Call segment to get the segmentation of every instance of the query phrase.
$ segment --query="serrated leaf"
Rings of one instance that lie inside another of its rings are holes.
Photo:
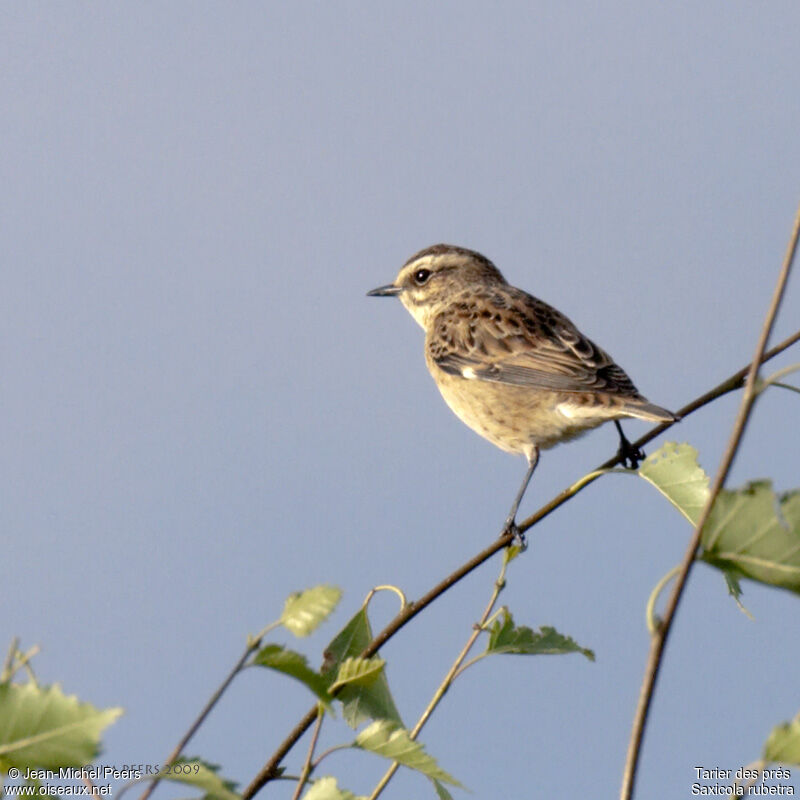
[[[430,778],[463,788],[458,781],[438,766],[434,758],[427,754],[420,743],[411,739],[407,730],[388,720],[377,720],[360,732],[355,741],[355,746],[397,762],[402,765],[420,772]]]
[[[368,686],[345,686],[337,692],[336,699],[342,702],[344,719],[353,729],[368,719],[389,719],[402,726],[402,721],[390,692],[385,671],[381,671],[375,681]],[[335,681],[340,666],[346,658],[358,657],[372,639],[372,631],[365,607],[361,608],[326,648],[322,672],[329,686]]]
[[[768,762],[775,762],[800,766],[800,717],[792,721],[775,727],[770,734],[764,748],[764,760]]]
[[[123,713],[121,708],[98,709],[88,703],[80,703],[75,695],[65,695],[58,684],[43,688],[32,683],[21,684],[0,684],[0,757],[6,767],[54,769],[83,766],[92,762],[100,751],[100,733]]]
[[[305,637],[312,633],[333,611],[341,598],[342,593],[339,588],[327,585],[320,585],[304,591],[290,595],[286,600],[283,612],[280,620],[281,624],[297,637]]]
[[[800,489],[779,496],[774,492],[770,481],[755,481],[738,490],[724,490],[720,492],[701,537],[703,560],[722,569],[732,569],[742,575],[763,583],[788,589],[800,593]]]
[[[696,523],[709,497],[709,478],[699,465],[697,459],[698,451],[690,445],[667,442],[659,449],[646,458],[639,469],[640,476],[649,482],[671,502],[692,524]]]
[[[591,661],[596,659],[592,650],[579,646],[571,637],[563,635],[550,626],[542,626],[539,632],[525,626],[515,626],[512,615],[503,608],[502,620],[498,619],[490,627],[486,652],[494,654],[524,654],[524,655],[581,653]]]
[[[329,688],[331,692],[345,685],[351,685],[368,686],[375,682],[381,673],[385,664],[384,660],[376,656],[365,659],[356,657],[347,658],[341,663],[335,680]]]
[[[366,800],[365,796],[356,796],[352,792],[338,788],[337,782],[334,777],[324,777],[314,781],[308,790],[303,796],[302,800]]]
[[[776,496],[769,481],[755,481],[738,490],[722,490],[719,494],[701,536],[702,551],[699,558],[725,572],[729,590],[741,607],[737,577],[742,576],[800,593],[800,490],[795,490],[780,497]],[[708,498],[708,478],[697,463],[697,450],[686,444],[668,443],[645,460],[639,473],[671,501],[691,523],[695,525]]]
[[[306,685],[326,706],[330,703],[331,698],[328,692],[326,678],[309,667],[306,656],[276,644],[268,644],[261,648],[254,657],[252,663],[257,666],[267,667],[292,677]]]
[[[232,781],[223,779],[219,774],[219,766],[209,763],[197,758],[179,758],[168,770],[164,769],[159,773],[160,779],[172,782],[184,784],[200,789],[204,792],[202,796],[203,800],[239,800],[240,795],[234,791],[236,784]]]

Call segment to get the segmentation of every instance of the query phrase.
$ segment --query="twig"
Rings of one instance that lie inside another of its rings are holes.
[[[762,760],[758,760],[741,767],[741,771],[743,775],[752,772],[756,774],[748,779],[746,784],[742,779],[736,779],[732,786],[733,792],[730,796],[737,796],[735,793],[737,788],[741,787],[742,794],[738,796],[744,796],[745,790],[749,792],[750,788],[758,783],[761,779],[766,763]]]
[[[696,524],[694,533],[685,554],[661,623],[652,635],[651,645],[631,734],[620,796],[621,800],[629,800],[633,795],[636,774],[646,722],[662,660],[664,650],[678,606],[699,546],[703,528],[709,517],[715,500],[726,480],[739,447],[757,395],[756,380],[759,368],[763,360],[767,341],[771,332],[783,297],[800,236],[800,208],[798,208],[786,253],[766,316],[760,332],[754,356],[747,374],[742,401],[725,451],[705,505]]]
[[[280,623],[276,622],[268,625],[255,637],[249,641],[246,648],[235,665],[213,694],[195,720],[167,758],[162,766],[162,770],[172,765],[181,754],[186,746],[206,719],[230,684],[242,669],[250,655],[258,649],[265,635]],[[140,800],[147,800],[160,782],[161,775],[153,779],[140,796]]]
[[[415,740],[429,718],[452,684],[460,668],[486,624],[494,608],[500,593],[505,585],[505,575],[509,560],[507,555],[504,559],[500,574],[494,585],[490,599],[479,622],[474,626],[469,638],[448,672],[437,689],[428,705],[409,735],[410,740]],[[401,765],[396,760],[387,770],[369,797],[369,800],[376,800]]]
[[[298,800],[311,772],[312,764],[312,760],[320,732],[324,716],[324,709],[318,705],[317,719],[312,736],[306,759],[294,793],[291,800]]]
[[[30,662],[40,651],[39,645],[34,645],[26,652],[21,652],[18,648],[19,641],[16,637],[12,642],[12,649],[9,650],[7,661],[0,676],[0,685],[11,681],[16,673],[21,669],[25,670],[30,681],[35,685],[37,683],[35,674],[31,666]]]
[[[252,646],[247,648],[235,665],[211,697],[195,720],[164,762],[164,768],[172,765],[210,713],[224,692],[242,668],[247,659],[253,651]],[[147,800],[160,782],[160,777],[157,777],[148,785],[141,795],[140,800]]]
[[[511,543],[514,538],[510,533],[499,538],[444,579],[419,600],[408,604],[373,640],[360,657],[367,657],[374,654],[415,616],[442,594],[499,551]],[[264,785],[278,776],[278,767],[297,741],[316,719],[316,704],[295,725],[243,792],[243,800],[250,800]],[[594,470],[599,474],[588,480],[583,479],[563,491],[520,524],[519,529],[524,533],[602,474],[601,470],[607,469],[621,462],[616,455]],[[718,398],[741,387],[752,365],[748,364],[710,390],[689,403],[677,412],[680,417],[684,418]],[[772,359],[800,340],[800,329],[763,355],[761,364]],[[633,446],[641,447],[666,430],[674,423],[664,423],[655,427],[636,441]]]
[[[344,742],[330,747],[321,753],[313,762],[311,766],[312,767],[312,771],[316,769],[323,760],[333,753],[342,750],[352,749],[353,745],[351,742]]]
[[[656,614],[655,610],[656,604],[661,593],[668,584],[680,571],[681,565],[678,564],[667,572],[658,582],[652,591],[646,604],[645,617],[649,633],[653,635],[659,627],[661,621]]]
[[[778,370],[767,378],[763,380],[758,381],[756,391],[759,394],[765,390],[770,386],[776,386],[796,392],[800,392],[800,388],[793,385],[784,383],[781,379],[788,375],[800,371],[800,364],[792,364]]]
[[[13,637],[3,666],[2,672],[0,672],[0,684],[10,681],[13,676],[13,669],[18,651],[19,643],[19,637]]]

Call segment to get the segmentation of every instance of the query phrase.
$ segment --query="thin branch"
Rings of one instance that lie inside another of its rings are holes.
[[[513,541],[512,534],[505,534],[449,575],[416,602],[411,602],[383,629],[360,655],[365,658],[374,654],[403,627],[432,602],[495,554]],[[316,704],[295,725],[243,792],[243,800],[250,800],[264,785],[278,776],[278,767],[295,744],[316,719]],[[581,490],[608,469],[621,462],[616,455],[598,467],[590,480],[582,479],[563,491],[519,525],[519,529],[524,533]],[[684,418],[718,398],[742,387],[750,368],[748,364],[713,388],[689,403],[677,412],[680,417]],[[772,359],[800,340],[800,329],[763,355],[761,364]],[[669,428],[675,423],[662,423],[638,439],[633,446],[641,447]]]
[[[252,646],[247,648],[235,665],[211,697],[195,720],[167,758],[163,767],[172,765],[205,720],[230,684],[243,667],[254,648]],[[149,784],[141,795],[140,800],[147,800],[160,782],[160,778],[157,777]]]
[[[783,388],[795,392],[800,393],[800,388],[782,381],[782,378],[793,373],[800,371],[800,364],[791,364],[775,372],[767,378],[757,382],[756,391],[759,394],[771,386]]]
[[[34,657],[38,655],[40,651],[39,645],[32,646],[27,652],[23,652],[18,649],[19,640],[16,637],[12,642],[12,647],[9,651],[7,659],[0,677],[0,685],[11,681],[17,672],[24,669],[27,674],[29,680],[35,685],[37,684],[36,677],[30,663]]]
[[[319,736],[324,716],[324,710],[320,705],[318,708],[318,714],[305,762],[294,793],[291,800],[298,800],[311,772],[314,752]]]
[[[778,381],[790,374],[800,371],[800,363],[794,363],[778,370],[763,381],[763,385],[758,385],[756,390],[762,391],[765,387]]]
[[[390,591],[396,594],[400,600],[401,606],[401,611],[407,606],[407,599],[404,592],[400,588],[393,585],[380,585],[371,589],[364,601],[363,606],[368,606],[372,598],[380,591]]]
[[[800,388],[796,387],[795,386],[778,381],[769,384],[777,387],[786,389],[795,393],[800,393]]]
[[[483,613],[479,622],[475,625],[466,643],[437,689],[428,705],[409,735],[410,740],[415,740],[439,703],[449,689],[458,673],[461,666],[471,650],[480,634],[484,629],[501,592],[505,585],[505,575],[509,561],[508,556],[504,557],[500,574],[494,585],[490,599]],[[369,797],[369,800],[376,800],[401,765],[395,760],[385,773]]]
[[[188,743],[196,733],[234,679],[243,668],[249,656],[258,649],[265,635],[280,624],[280,621],[271,623],[261,630],[257,636],[249,640],[246,648],[239,659],[226,677],[218,687],[187,731],[164,762],[162,769],[171,766],[181,754]],[[161,777],[155,777],[140,796],[140,800],[147,800],[160,782]]]
[[[646,604],[646,610],[645,614],[648,630],[651,635],[655,633],[661,623],[655,612],[655,607],[661,593],[668,584],[680,571],[681,565],[678,564],[667,572],[658,582],[652,591]]]
[[[10,681],[13,676],[13,668],[18,651],[19,643],[19,637],[13,637],[3,666],[2,672],[0,672],[0,684]]]
[[[746,765],[740,768],[743,775],[755,771],[756,775],[748,779],[746,784],[738,778],[732,786],[733,790],[732,796],[736,796],[735,791],[740,786],[742,794],[737,796],[744,796],[745,791],[749,792],[750,788],[755,785],[761,780],[766,764],[763,760],[757,760]]]
[[[338,751],[352,749],[354,743],[350,742],[345,742],[330,747],[321,753],[312,763],[312,770],[316,769],[322,761],[333,753]]]
[[[699,548],[702,530],[710,515],[714,502],[727,478],[743,437],[757,394],[756,380],[760,366],[764,359],[765,348],[783,298],[800,236],[800,208],[798,208],[788,246],[768,310],[758,338],[754,356],[747,374],[742,401],[725,451],[705,505],[696,524],[694,533],[685,554],[661,623],[653,634],[638,704],[632,728],[620,796],[621,800],[629,800],[633,795],[636,774],[647,718],[662,660],[664,650],[681,597]]]
[[[92,797],[98,797],[99,795],[98,788],[91,779],[86,773],[82,771],[81,775],[81,779],[85,786],[87,790],[87,794]]]

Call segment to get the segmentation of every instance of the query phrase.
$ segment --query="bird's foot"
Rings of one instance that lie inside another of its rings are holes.
[[[644,460],[646,456],[645,452],[640,448],[633,445],[630,441],[623,437],[620,442],[620,446],[617,452],[617,457],[624,467],[628,469],[634,470],[638,469],[639,462]]]
[[[520,547],[520,551],[524,551],[527,547],[527,543],[525,535],[520,529],[516,523],[512,518],[511,520],[507,520],[501,532],[500,536],[503,537],[510,534],[513,540],[508,544]]]

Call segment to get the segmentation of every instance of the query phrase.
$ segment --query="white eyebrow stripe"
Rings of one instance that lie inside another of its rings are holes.
[[[415,271],[422,267],[428,267],[433,268],[442,258],[436,259],[433,255],[428,254],[420,257],[406,264],[404,268],[410,271]]]

